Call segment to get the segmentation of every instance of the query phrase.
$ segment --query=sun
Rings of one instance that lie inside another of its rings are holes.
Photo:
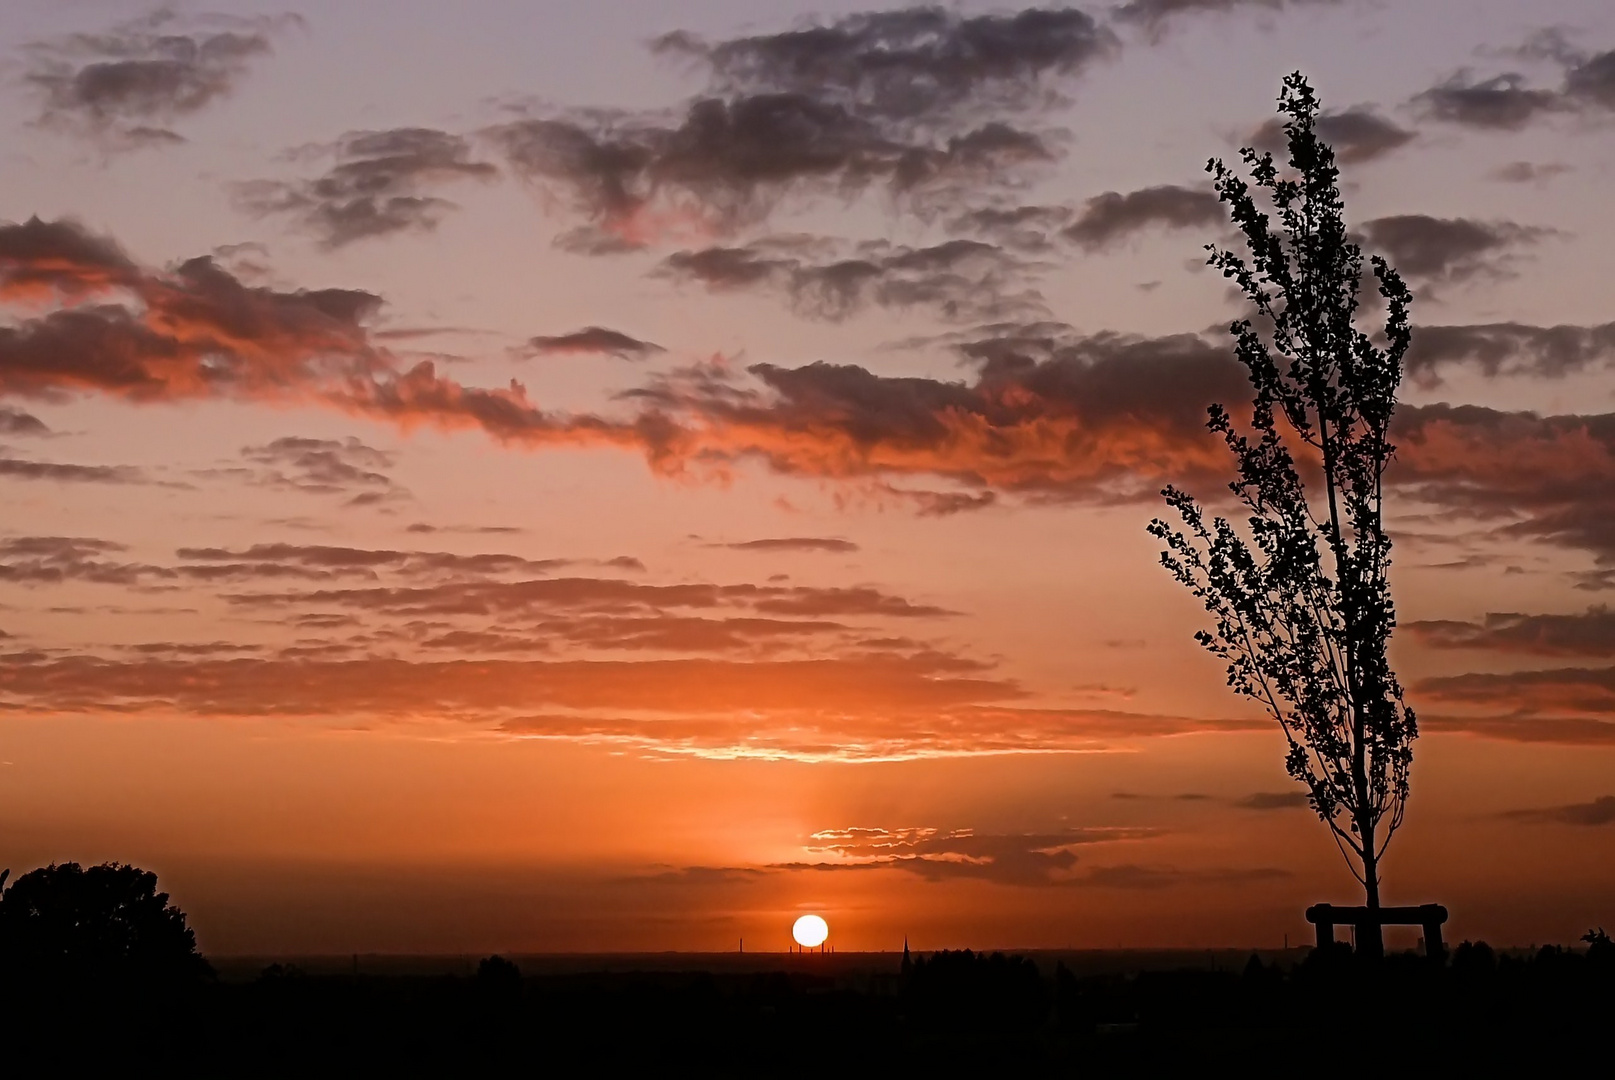
[[[828,937],[829,929],[825,920],[818,915],[810,914],[799,917],[793,925],[792,933],[794,940],[800,945],[806,948],[814,948],[820,946]]]

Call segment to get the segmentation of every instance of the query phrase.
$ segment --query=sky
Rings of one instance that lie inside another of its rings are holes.
[[[1420,722],[1408,816],[1383,866],[1386,903],[1446,903],[1451,940],[1568,941],[1615,916],[1615,219],[1615,14],[1604,0],[1141,0],[1089,7],[893,6],[772,0],[144,5],[93,0],[9,0],[0,49],[0,866],[119,860],[153,868],[213,954],[784,949],[796,915],[822,913],[839,949],[1264,946],[1307,940],[1306,905],[1359,902],[1359,889],[1283,764],[1284,738],[1192,640],[1205,614],[1162,569],[1147,527],[1168,482],[1215,499],[1231,461],[1204,426],[1207,405],[1248,395],[1226,331],[1243,308],[1204,250],[1237,242],[1204,168],[1275,142],[1274,104],[1284,75],[1302,70],[1322,97],[1356,239],[1398,266],[1415,291],[1414,328],[1386,488],[1399,622],[1390,652]]]

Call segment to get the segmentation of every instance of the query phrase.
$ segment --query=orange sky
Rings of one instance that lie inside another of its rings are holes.
[[[1280,733],[1225,690],[1219,666],[1192,643],[1199,607],[1161,571],[1145,528],[1165,482],[1215,494],[1228,461],[1203,427],[1205,405],[1245,394],[1221,327],[1239,310],[1200,252],[1230,235],[1200,166],[1256,140],[1285,71],[1309,72],[1346,171],[1352,225],[1414,284],[1416,333],[1389,484],[1400,623],[1392,653],[1422,723],[1409,816],[1385,866],[1387,901],[1447,903],[1455,939],[1570,940],[1615,909],[1615,564],[1614,237],[1603,209],[1615,164],[1615,23],[1600,2],[1419,4],[1137,1],[1111,9],[917,9],[778,3],[469,5],[452,20],[428,3],[300,12],[244,3],[152,13],[26,0],[0,30],[0,498],[0,866],[118,859],[156,868],[211,952],[373,952],[783,948],[797,913],[824,913],[838,947],[1255,945],[1305,939],[1307,903],[1356,900],[1355,885],[1282,767]]]

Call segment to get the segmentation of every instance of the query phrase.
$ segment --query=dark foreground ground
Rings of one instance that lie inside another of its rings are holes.
[[[899,954],[517,957],[511,962],[366,958],[272,963],[220,960],[216,978],[188,985],[34,982],[6,978],[0,993],[0,1069],[46,1066],[65,1074],[124,1073],[157,1063],[180,1075],[464,1074],[496,1068],[502,1073],[573,1075],[629,1069],[701,1074],[802,1075],[934,1072],[1086,1074],[1102,1068],[1143,1075],[1184,1067],[1336,1075],[1367,1061],[1392,1074],[1557,1067],[1584,1058],[1600,1076],[1610,1068],[1615,989],[1615,950],[1553,949],[1499,956],[1466,944],[1442,964],[1409,954],[1368,966],[1343,953],[1131,953],[935,954],[919,957],[905,975]]]

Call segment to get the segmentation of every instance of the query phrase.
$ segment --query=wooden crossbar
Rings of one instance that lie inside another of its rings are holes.
[[[1318,947],[1323,947],[1334,942],[1334,926],[1343,924],[1363,928],[1388,925],[1417,925],[1423,928],[1426,954],[1433,957],[1441,955],[1444,950],[1441,927],[1448,919],[1448,910],[1440,904],[1428,904],[1413,906],[1383,907],[1374,912],[1363,906],[1338,906],[1330,904],[1316,904],[1307,909],[1305,918],[1316,926]]]

